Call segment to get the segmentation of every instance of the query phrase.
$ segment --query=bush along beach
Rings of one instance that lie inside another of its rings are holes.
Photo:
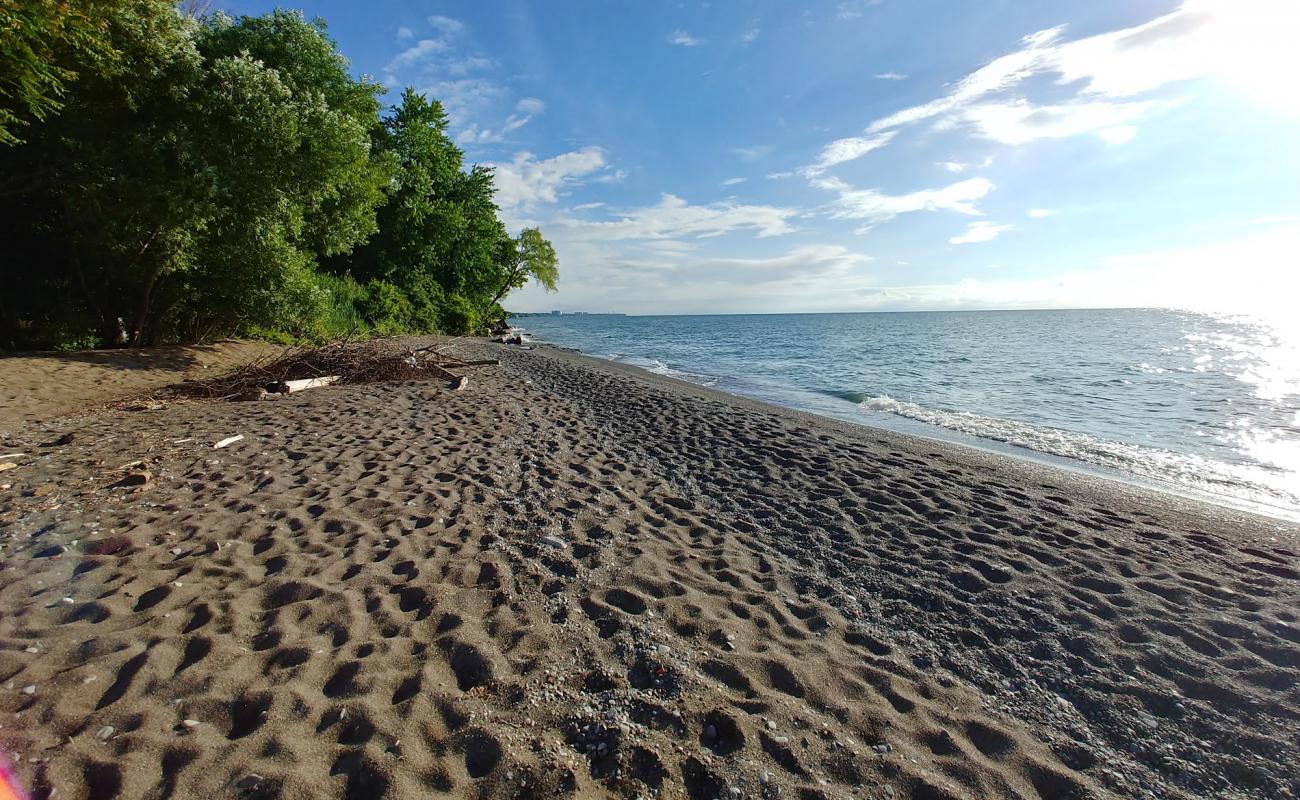
[[[10,32],[0,44],[0,229],[6,243],[4,291],[0,299],[0,348],[66,348],[204,341],[231,334],[307,341],[341,335],[482,331],[504,316],[500,301],[533,278],[552,290],[557,280],[555,251],[536,228],[512,235],[498,215],[491,168],[468,165],[447,132],[447,117],[438,101],[407,89],[396,106],[380,111],[384,87],[365,76],[354,78],[323,23],[290,11],[237,19],[220,13],[195,19],[162,0],[97,3],[81,1],[0,5],[0,26]]]

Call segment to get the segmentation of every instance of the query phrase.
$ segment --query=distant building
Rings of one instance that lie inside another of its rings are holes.
[[[562,312],[558,310],[553,310],[550,315],[554,315],[558,316],[562,314]]]

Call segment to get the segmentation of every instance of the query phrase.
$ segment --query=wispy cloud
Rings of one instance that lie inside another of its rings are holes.
[[[997,224],[986,221],[976,221],[968,224],[966,230],[962,233],[948,239],[949,244],[957,245],[987,242],[996,238],[1002,233],[1016,228],[1013,224]]]
[[[665,193],[657,204],[618,212],[615,219],[596,221],[560,216],[554,222],[584,239],[608,241],[695,238],[710,238],[742,230],[753,230],[758,238],[774,237],[795,231],[792,221],[799,213],[794,209],[763,205],[751,205],[726,202],[703,205],[695,205],[675,195]]]
[[[945,120],[942,127],[969,126],[979,137],[1009,145],[1021,145],[1041,139],[1058,139],[1092,132],[1109,144],[1121,144],[1130,140],[1136,132],[1135,123],[1155,111],[1176,105],[1171,101],[1110,102],[1098,101],[1036,106],[1023,99],[1000,103],[991,102],[976,104]]]
[[[819,187],[837,191],[840,197],[832,203],[830,216],[837,219],[864,219],[876,223],[886,222],[902,214],[923,211],[948,211],[975,216],[981,213],[973,204],[995,188],[993,183],[984,178],[971,178],[936,189],[928,189],[897,195],[890,195],[875,189],[856,189],[836,179],[821,179],[818,183]]]
[[[447,51],[450,47],[447,41],[440,39],[423,39],[397,54],[389,63],[386,68],[386,72],[391,75],[404,69],[421,63],[431,55]]]
[[[906,80],[909,77],[905,74],[894,72],[885,72],[874,75],[874,78],[879,80],[896,81]]]
[[[516,104],[515,113],[509,116],[502,126],[497,129],[480,128],[476,125],[471,125],[458,135],[458,139],[465,143],[495,143],[503,141],[510,133],[526,125],[545,110],[545,104],[538,98],[524,98]]]
[[[868,7],[880,4],[881,0],[844,0],[836,5],[836,17],[841,20],[851,20],[860,18],[864,16]]]
[[[588,147],[583,149],[540,160],[532,153],[522,152],[515,155],[512,161],[489,165],[495,168],[496,202],[507,211],[531,212],[541,205],[556,203],[562,194],[580,184],[583,179],[607,168],[605,152],[599,147]]]
[[[1172,106],[1169,102],[1137,101],[1129,99],[1180,82],[1217,74],[1239,83],[1249,91],[1280,85],[1275,65],[1258,52],[1276,52],[1276,48],[1258,46],[1266,39],[1277,38],[1273,16],[1262,12],[1271,5],[1254,0],[1229,3],[1204,0],[1188,0],[1179,9],[1136,26],[1066,41],[1065,26],[1050,27],[1022,38],[1019,48],[995,59],[957,80],[943,96],[893,113],[872,122],[867,131],[881,132],[936,119],[949,126],[966,124],[983,137],[1015,146],[1044,138],[1060,138],[1093,132],[1109,143],[1121,143],[1133,137],[1137,120]],[[1044,84],[1027,85],[1030,78],[1042,75],[1055,76],[1055,87],[1068,87],[1074,97],[1040,104],[1023,97],[1005,97],[1012,90],[1047,91]],[[1291,90],[1289,103],[1300,106]]]
[[[408,40],[414,37],[414,32],[411,28],[403,26],[398,28],[396,36],[397,35],[398,40]]]
[[[666,38],[669,43],[674,45],[691,47],[705,44],[707,40],[693,36],[687,31],[683,29],[677,29]]]
[[[860,158],[870,152],[885,146],[893,139],[895,132],[889,132],[863,137],[853,137],[836,140],[826,145],[815,163],[799,169],[801,175],[810,178],[820,176],[833,166]]]
[[[748,178],[742,177],[733,177],[722,181],[722,186],[732,186],[740,184],[746,182]]]
[[[769,145],[754,145],[756,146],[738,147],[731,148],[731,151],[745,161],[751,162],[760,160],[769,156],[774,150],[773,146]]]
[[[1058,211],[1053,209],[1039,208],[1028,209],[1027,215],[1032,218],[1044,218],[1056,215]]]
[[[446,35],[456,35],[460,34],[464,31],[465,27],[463,22],[457,19],[440,15],[434,15],[427,18],[428,25]]]
[[[755,41],[760,37],[761,29],[756,25],[752,25],[742,32],[741,37],[741,41],[745,43],[751,43]]]

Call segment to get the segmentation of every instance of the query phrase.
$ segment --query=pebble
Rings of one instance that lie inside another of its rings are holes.
[[[770,772],[764,770],[759,773],[759,780],[760,784],[765,785],[769,784],[772,780],[772,776]]]
[[[185,727],[192,729],[197,727],[200,724],[198,720],[192,719],[184,719],[181,724]]]
[[[564,541],[554,536],[547,535],[540,538],[541,544],[557,549],[563,549],[567,546]]]
[[[109,725],[105,725],[96,733],[96,737],[100,742],[105,742],[112,737],[115,732],[115,728]]]
[[[28,685],[22,688],[22,693],[26,695],[31,696],[35,694],[37,689],[36,685]]]
[[[767,729],[773,731],[777,729],[777,725],[775,721],[768,718],[765,722]]]

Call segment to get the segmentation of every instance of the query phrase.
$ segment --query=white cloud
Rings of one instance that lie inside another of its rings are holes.
[[[839,192],[839,198],[832,203],[831,217],[838,219],[865,219],[875,223],[886,222],[901,214],[923,211],[945,210],[973,216],[980,215],[980,211],[972,205],[973,201],[983,198],[994,188],[994,184],[985,178],[979,177],[963,180],[942,188],[922,190],[900,195],[889,195],[874,189],[858,190],[834,179],[822,180],[819,186]]]
[[[879,80],[898,81],[906,80],[909,77],[905,74],[894,72],[885,72],[874,75],[874,78]]]
[[[756,161],[765,158],[773,152],[774,148],[770,145],[755,145],[757,146],[739,147],[732,148],[732,152],[745,161]]]
[[[1130,125],[1122,125],[1104,128],[1097,130],[1097,135],[1104,141],[1109,144],[1118,145],[1126,143],[1134,138],[1137,133],[1137,127]]]
[[[543,113],[545,109],[545,105],[543,101],[537,98],[528,97],[521,100],[516,104],[516,111],[520,113],[534,115]]]
[[[451,36],[457,35],[463,32],[465,27],[462,21],[449,17],[438,15],[434,15],[427,18],[428,24],[436,30],[446,35]]]
[[[449,46],[446,41],[439,39],[424,39],[396,55],[389,63],[386,68],[387,72],[392,73],[419,63],[425,60],[431,55],[446,51]]]
[[[606,204],[603,202],[590,202],[577,205],[571,208],[572,211],[576,211],[591,210],[603,207]]]
[[[1292,225],[1250,237],[1184,248],[1124,254],[1101,259],[1091,264],[1054,271],[1050,277],[995,281],[972,277],[950,284],[869,288],[861,294],[858,308],[921,309],[1056,308],[1154,307],[1257,314],[1296,332],[1293,299],[1300,291],[1300,275],[1288,268],[1292,254],[1300,250],[1300,226]]]
[[[874,150],[886,146],[893,138],[896,132],[891,131],[867,137],[855,137],[840,139],[827,144],[814,164],[801,168],[800,173],[809,178],[819,176],[832,166],[859,158]]]
[[[1300,112],[1300,92],[1294,91],[1294,75],[1300,71],[1300,4],[1283,0],[1187,0],[1179,9],[1140,25],[1068,41],[1063,40],[1064,25],[1025,36],[1019,49],[997,58],[958,80],[945,95],[876,120],[867,131],[880,132],[932,119],[951,116],[978,124],[987,136],[1013,144],[1094,132],[1112,144],[1129,140],[1133,134],[1131,120],[1159,107],[1151,104],[1117,102],[1179,82],[1208,77],[1223,79],[1266,102]],[[1016,88],[1035,75],[1056,75],[1056,85],[1071,87],[1077,98],[1064,104],[1033,106],[1026,100],[976,104],[984,98]],[[1050,134],[1030,136],[1017,109],[1023,106],[1069,117],[1042,127]],[[990,135],[989,127],[1012,131],[1005,135]],[[980,122],[992,114],[987,127]]]
[[[684,283],[713,282],[727,282],[747,287],[757,284],[804,282],[811,280],[823,280],[843,274],[853,267],[871,261],[870,257],[850,251],[842,246],[813,244],[798,247],[783,255],[766,258],[716,258],[684,261],[673,270],[676,277]]]
[[[696,245],[671,239],[620,245],[593,245],[565,239],[562,229],[554,239],[566,279],[562,296],[548,296],[530,286],[511,296],[510,307],[522,310],[547,310],[558,306],[573,309],[630,311],[636,313],[717,313],[753,311],[799,311],[828,308],[870,285],[869,257],[838,245],[810,244],[767,257],[712,257],[700,254]]]
[[[411,28],[403,26],[398,28],[397,37],[400,40],[405,40],[413,38],[415,34]]]
[[[966,231],[949,239],[949,244],[956,245],[987,242],[993,240],[1002,233],[1015,228],[1014,224],[996,224],[985,221],[975,221],[967,225]]]
[[[742,42],[747,43],[752,43],[758,38],[761,32],[760,28],[756,25],[753,25],[742,32],[741,37]]]
[[[524,152],[518,153],[511,162],[489,165],[495,168],[496,201],[505,211],[531,211],[539,205],[556,203],[563,192],[579,184],[580,180],[606,168],[606,159],[603,150],[597,147],[588,147],[581,150],[562,154],[545,160],[538,160],[532,153]]]
[[[704,39],[695,37],[685,30],[679,29],[668,36],[667,40],[670,44],[689,47],[702,45],[706,43]]]
[[[1056,215],[1058,211],[1053,209],[1039,208],[1028,209],[1027,215],[1032,218],[1044,218]]]
[[[938,166],[947,171],[953,173],[961,173],[966,169],[966,165],[955,161],[945,161],[943,162],[938,162]]]
[[[851,20],[860,18],[864,16],[866,7],[871,6],[878,5],[881,0],[844,0],[838,4],[836,10],[836,17],[841,20]]]
[[[722,186],[731,186],[740,184],[746,182],[748,178],[742,177],[733,177],[722,181]]]
[[[526,98],[516,103],[516,113],[509,116],[500,129],[494,130],[471,125],[457,136],[458,140],[466,144],[485,143],[494,143],[503,141],[507,135],[529,123],[536,116],[544,112],[545,104],[537,98]]]
[[[627,173],[623,168],[606,172],[592,179],[597,183],[608,184],[620,183],[627,177]]]
[[[715,237],[742,230],[754,230],[758,238],[784,235],[795,231],[791,221],[798,214],[794,209],[760,205],[749,205],[726,202],[694,206],[682,198],[665,193],[656,205],[617,212],[617,219],[598,221],[582,220],[561,216],[554,223],[570,230],[572,236],[580,239],[609,241]]]
[[[1042,139],[1058,139],[1093,132],[1109,144],[1121,144],[1131,139],[1136,132],[1131,123],[1141,119],[1156,109],[1169,107],[1172,103],[1152,101],[1128,102],[1080,102],[1037,106],[1022,99],[1004,103],[979,103],[966,108],[956,117],[945,121],[947,125],[965,124],[971,127],[980,137],[1010,145],[1019,145]]]

